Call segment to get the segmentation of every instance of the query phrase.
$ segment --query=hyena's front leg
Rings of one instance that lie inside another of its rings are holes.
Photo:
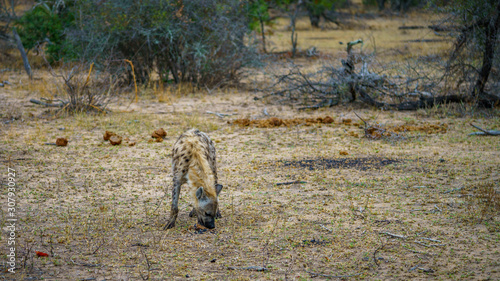
[[[178,203],[180,192],[181,184],[179,180],[174,177],[174,185],[172,189],[172,197],[171,210],[170,217],[168,222],[165,226],[164,229],[169,229],[174,227],[178,213],[179,209],[178,208]]]

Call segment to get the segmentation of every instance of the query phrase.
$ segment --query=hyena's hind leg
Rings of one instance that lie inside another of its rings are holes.
[[[170,217],[167,223],[164,228],[165,229],[169,229],[174,227],[178,213],[179,209],[178,208],[178,202],[182,183],[180,179],[174,175],[173,185],[172,192],[172,199]]]

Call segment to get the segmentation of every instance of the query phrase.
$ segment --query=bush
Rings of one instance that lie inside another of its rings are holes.
[[[73,8],[78,10],[78,18],[73,29],[67,31],[69,42],[85,60],[94,61],[130,59],[133,63],[136,78],[143,83],[149,80],[153,72],[157,72],[163,81],[180,82],[191,82],[200,85],[219,85],[238,81],[241,68],[248,65],[255,59],[254,49],[244,45],[244,39],[249,27],[246,5],[237,0],[197,0],[179,1],[157,0],[114,0],[102,1],[98,4],[91,0],[78,0]]]
[[[72,14],[68,10],[66,6],[61,6],[59,1],[52,3],[50,1],[38,3],[33,9],[28,11],[21,17],[15,23],[18,28],[18,32],[20,36],[25,49],[30,50],[42,45],[46,45],[46,51],[50,62],[57,61],[64,57],[74,56],[73,51],[65,40],[64,30],[72,25],[74,18]]]

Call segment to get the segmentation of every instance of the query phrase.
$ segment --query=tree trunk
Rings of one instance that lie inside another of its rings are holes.
[[[498,32],[500,25],[500,2],[497,7],[495,17],[490,20],[486,27],[485,32],[485,44],[483,56],[483,63],[479,75],[478,79],[474,88],[472,92],[472,96],[480,95],[484,92],[484,88],[488,79],[491,70],[494,57],[497,38]]]
[[[320,15],[315,15],[312,10],[313,9],[309,8],[307,10],[311,25],[312,26],[318,28],[319,28],[320,19]]]
[[[12,31],[14,39],[19,50],[22,58],[25,70],[27,73],[30,79],[32,79],[32,72],[24,47],[20,38],[15,28],[13,28]]]
[[[385,0],[377,0],[379,11],[383,11],[385,7]]]
[[[259,19],[261,27],[262,42],[263,46],[263,52],[266,53],[267,53],[266,47],[265,34],[265,29],[264,22],[262,17],[259,12]]]

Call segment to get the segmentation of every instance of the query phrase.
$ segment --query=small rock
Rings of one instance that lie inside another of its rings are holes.
[[[57,128],[60,130],[65,130],[65,127],[60,127],[62,128]]]
[[[68,139],[66,138],[57,138],[56,141],[56,145],[59,146],[67,146],[68,142]]]
[[[135,146],[136,144],[136,142],[129,142],[128,144],[131,148],[131,146]]]

